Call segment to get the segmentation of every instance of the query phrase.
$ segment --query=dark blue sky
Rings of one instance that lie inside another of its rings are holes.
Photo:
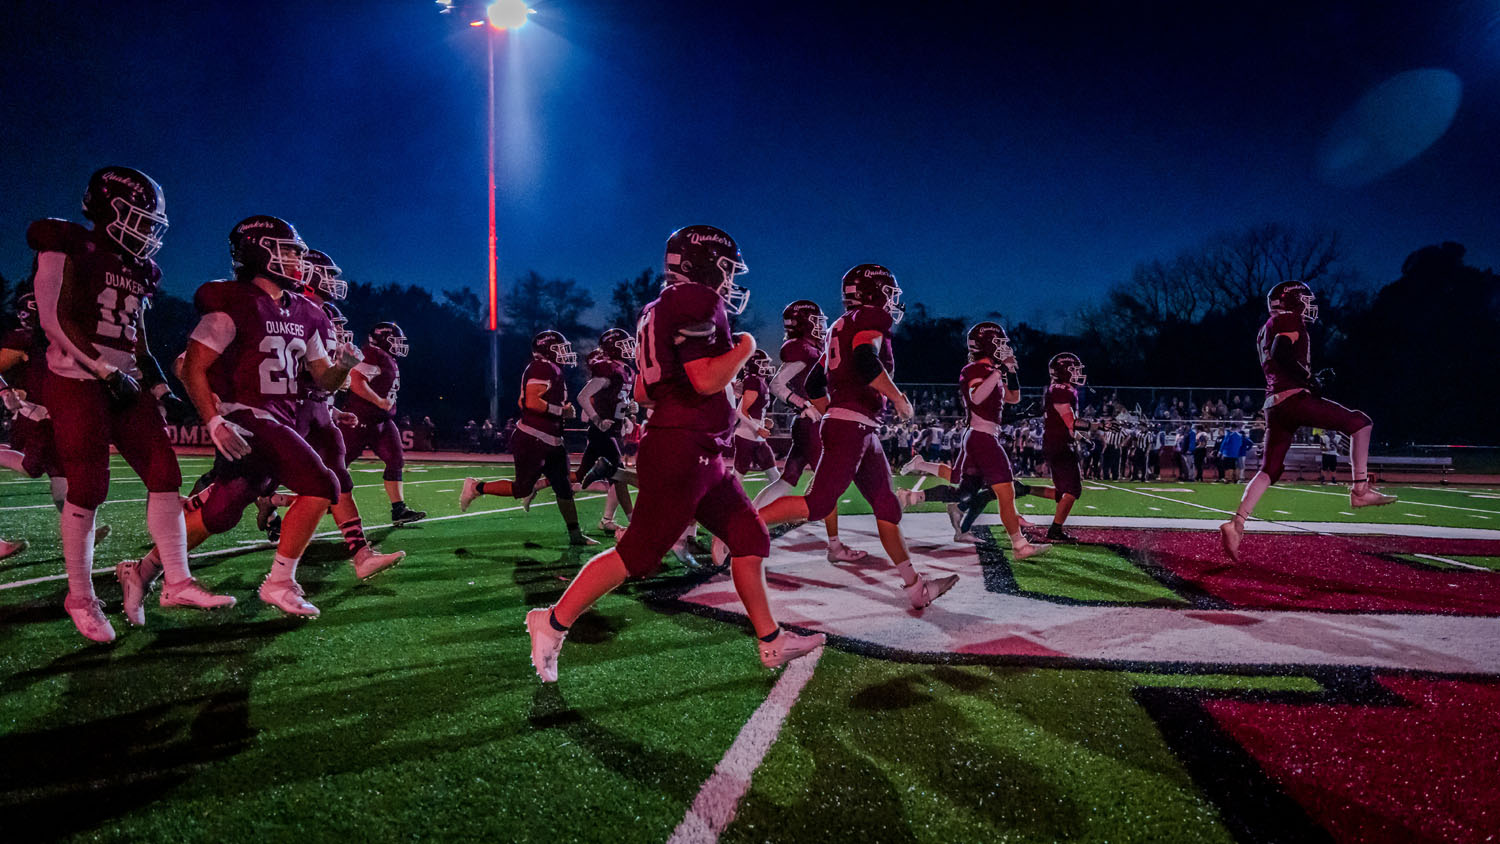
[[[528,270],[579,279],[605,301],[611,282],[660,263],[663,237],[677,225],[709,221],[736,235],[751,268],[752,308],[770,317],[788,300],[809,294],[831,309],[842,270],[864,260],[891,265],[913,299],[948,313],[1004,312],[1022,319],[1087,303],[1144,258],[1167,257],[1218,232],[1269,220],[1336,226],[1346,236],[1351,264],[1374,283],[1393,279],[1409,250],[1447,238],[1467,244],[1471,264],[1500,265],[1500,0],[1443,5],[1340,2],[1277,4],[704,3],[538,0],[533,23],[509,39],[501,53],[501,280]],[[28,270],[24,225],[36,216],[76,216],[85,177],[103,162],[138,165],[165,185],[172,226],[160,257],[170,289],[182,295],[227,271],[226,232],[252,212],[284,215],[358,279],[480,289],[485,277],[483,35],[423,0],[220,3],[55,2],[11,5],[0,42],[7,66],[0,107],[0,271],[17,278]],[[1452,127],[1414,161],[1366,185],[1336,188],[1318,175],[1318,149],[1342,113],[1392,75],[1424,67],[1451,70],[1464,86]]]

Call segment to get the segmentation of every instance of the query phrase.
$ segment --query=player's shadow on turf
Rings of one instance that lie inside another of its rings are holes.
[[[704,762],[689,755],[651,747],[601,725],[569,706],[556,683],[540,685],[533,695],[528,720],[535,730],[556,730],[590,754],[596,761],[624,777],[685,803],[693,801],[701,784],[713,770]]]

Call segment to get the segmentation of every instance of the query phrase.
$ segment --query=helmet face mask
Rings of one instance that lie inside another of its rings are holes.
[[[748,304],[750,293],[749,289],[734,282],[735,276],[748,273],[748,267],[743,261],[731,259],[727,256],[720,256],[715,264],[723,276],[723,280],[716,290],[725,303],[726,309],[729,313],[737,315],[743,313]]]
[[[1285,313],[1298,316],[1307,324],[1318,321],[1319,310],[1314,293],[1305,282],[1294,280],[1279,282],[1267,294],[1268,309],[1272,315]]]
[[[124,253],[142,262],[151,259],[161,248],[164,234],[168,227],[164,195],[159,185],[147,175],[131,167],[104,167],[92,175],[82,203],[84,215]]]
[[[31,293],[25,293],[17,299],[15,315],[22,330],[31,330],[39,326],[38,311],[35,296]]]
[[[320,295],[327,299],[341,301],[347,297],[348,283],[340,278],[342,271],[327,255],[317,250],[309,250],[304,260],[303,275],[304,284],[309,287],[318,291]]]
[[[322,306],[323,312],[327,315],[334,327],[334,338],[336,346],[355,345],[354,333],[347,329],[348,320],[332,302],[324,302]]]
[[[775,367],[768,354],[763,350],[757,349],[745,364],[745,375],[757,375],[763,377],[769,377],[775,374]]]
[[[385,349],[392,357],[405,358],[409,352],[409,347],[407,339],[400,327],[395,322],[381,322],[371,329],[369,339],[372,346]]]
[[[860,306],[884,308],[894,324],[899,324],[904,316],[905,307],[900,301],[902,289],[891,271],[885,267],[877,264],[860,264],[845,273],[842,284],[846,308]]]

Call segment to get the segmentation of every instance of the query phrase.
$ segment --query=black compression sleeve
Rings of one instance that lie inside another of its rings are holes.
[[[1302,375],[1305,382],[1307,374],[1304,370],[1300,361],[1296,359],[1294,348],[1295,344],[1286,335],[1277,335],[1273,340],[1270,357],[1285,371]]]
[[[853,359],[856,369],[861,377],[868,383],[874,382],[884,371],[875,348],[872,344],[864,344],[855,347]]]
[[[804,384],[809,399],[820,399],[827,396],[827,376],[826,369],[821,361],[810,370]]]
[[[149,353],[137,354],[137,364],[141,370],[143,385],[148,388],[160,384],[167,383],[165,375],[157,360]]]

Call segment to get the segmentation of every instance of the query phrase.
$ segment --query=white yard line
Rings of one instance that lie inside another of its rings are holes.
[[[1417,553],[1412,556],[1420,558],[1473,570],[1484,571],[1490,571],[1485,567],[1467,563],[1450,558],[1422,553]]]
[[[1413,506],[1421,506],[1481,513],[1492,514],[1500,513],[1500,510],[1459,506],[1418,501],[1407,499],[1401,499],[1401,503]],[[1342,493],[1293,487],[1271,487],[1275,489],[1281,489],[1287,491],[1335,496],[1347,499],[1349,493]]]
[[[787,717],[814,671],[824,650],[820,648],[790,663],[765,700],[746,723],[697,795],[684,818],[668,840],[668,844],[713,844],[734,817],[739,802],[748,791],[754,773],[777,738]]]
[[[56,509],[55,504],[49,503],[47,504],[14,506],[8,507],[0,507],[0,512],[4,512],[35,509]],[[148,499],[140,498],[142,499],[111,499],[107,500],[102,504],[139,503],[145,502]]]
[[[262,540],[257,543],[192,554],[189,559],[197,559],[242,553],[249,550],[256,550],[256,545],[268,550],[276,546],[272,543]],[[422,522],[438,522],[522,510],[521,505],[504,508],[425,518]],[[44,582],[66,579],[66,573],[32,578],[27,580],[5,583],[0,583],[0,590],[12,589]],[[341,531],[334,530],[315,534],[313,539],[342,537]],[[96,576],[115,572],[113,567],[93,569],[92,575]],[[364,525],[366,531],[392,527],[391,524]],[[603,498],[603,494],[577,497],[574,501],[585,501]],[[554,500],[534,503],[533,508],[556,504]]]

